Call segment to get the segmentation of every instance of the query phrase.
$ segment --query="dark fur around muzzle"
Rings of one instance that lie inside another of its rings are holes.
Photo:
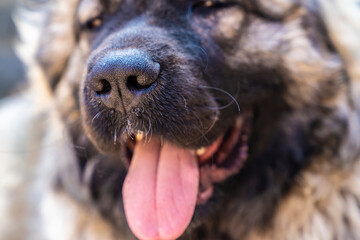
[[[143,18],[139,18],[118,29],[110,34],[103,34],[104,38],[98,37],[97,43],[88,63],[87,76],[83,83],[81,96],[85,125],[91,136],[103,151],[111,151],[120,140],[123,134],[136,134],[139,130],[150,136],[154,134],[162,136],[174,143],[187,147],[191,144],[193,148],[210,143],[218,133],[209,133],[219,117],[218,103],[206,88],[209,74],[205,71],[210,59],[205,54],[200,42],[188,31],[171,31],[163,27],[155,27],[147,24]]]

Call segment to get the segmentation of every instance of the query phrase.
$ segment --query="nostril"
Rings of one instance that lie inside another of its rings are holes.
[[[99,95],[106,95],[110,94],[110,93],[112,89],[111,84],[109,83],[110,82],[104,79],[101,79],[101,81],[100,79],[94,88],[95,93]]]
[[[132,75],[128,77],[127,76],[126,85],[130,92],[141,92],[150,88],[153,84],[154,83],[148,84],[140,84],[144,82],[142,78],[144,78],[144,76],[138,76]]]

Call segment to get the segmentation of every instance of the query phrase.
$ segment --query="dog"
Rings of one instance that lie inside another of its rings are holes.
[[[37,189],[34,208],[28,207],[37,224],[37,228],[27,228],[21,233],[8,226],[2,228],[8,240],[23,234],[28,237],[38,230],[37,239],[205,239],[209,240],[298,239],[360,239],[359,144],[359,114],[356,93],[356,67],[351,67],[351,51],[346,51],[346,45],[355,51],[356,46],[341,44],[340,37],[331,36],[335,29],[328,11],[336,9],[323,1],[221,0],[217,1],[115,0],[52,0],[46,5],[48,10],[34,61],[29,63],[32,86],[31,110],[23,122],[27,127],[27,137],[13,142],[28,142],[27,158],[41,160],[25,164],[25,170],[38,166],[33,172],[37,180],[30,186]],[[23,103],[21,112],[29,106]]]

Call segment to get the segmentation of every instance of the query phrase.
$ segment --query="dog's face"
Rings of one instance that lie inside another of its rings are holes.
[[[238,49],[240,30],[245,20],[244,12],[240,5],[233,2],[218,2],[207,5],[203,2],[180,2],[144,1],[136,5],[130,1],[122,1],[111,7],[114,12],[106,12],[106,9],[91,18],[83,16],[81,37],[88,41],[91,49],[87,66],[87,77],[82,83],[82,111],[86,128],[95,144],[104,152],[118,154],[119,150],[118,146],[124,133],[131,136],[141,132],[148,141],[153,136],[159,136],[169,143],[194,150],[210,144],[233,125],[240,109],[232,96],[244,96],[240,91],[248,92],[239,80],[248,78],[248,76],[239,77],[240,68],[229,59]],[[101,26],[93,27],[99,21],[104,21]],[[85,12],[80,8],[87,6],[80,6],[79,12]]]
[[[62,75],[59,88],[63,81],[79,91],[75,96],[79,105],[83,127],[86,135],[101,153],[112,158],[122,159],[129,169],[123,188],[124,207],[130,228],[141,239],[171,239],[179,237],[186,229],[194,214],[195,207],[206,213],[207,202],[214,199],[214,187],[220,187],[230,177],[245,179],[258,177],[266,182],[270,166],[285,168],[284,175],[277,178],[291,179],[301,168],[311,154],[322,151],[313,147],[334,132],[321,134],[321,139],[313,138],[312,134],[321,115],[335,107],[331,101],[345,91],[346,84],[339,61],[324,40],[318,37],[307,23],[311,18],[303,13],[304,8],[289,0],[286,4],[272,8],[267,1],[194,1],[179,0],[175,1],[82,0],[75,10],[73,51],[64,58],[63,67],[57,71],[48,64],[49,74],[55,76]],[[247,183],[235,181],[238,188]],[[303,140],[310,138],[315,142]],[[253,188],[258,186],[252,181]]]

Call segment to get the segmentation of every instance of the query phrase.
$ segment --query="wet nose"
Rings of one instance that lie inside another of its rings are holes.
[[[88,83],[95,97],[100,99],[107,107],[121,110],[125,110],[138,103],[143,95],[152,90],[156,85],[160,70],[160,64],[152,60],[146,52],[135,49],[126,49],[124,50],[115,50],[107,53],[98,59],[90,70],[88,77]]]

